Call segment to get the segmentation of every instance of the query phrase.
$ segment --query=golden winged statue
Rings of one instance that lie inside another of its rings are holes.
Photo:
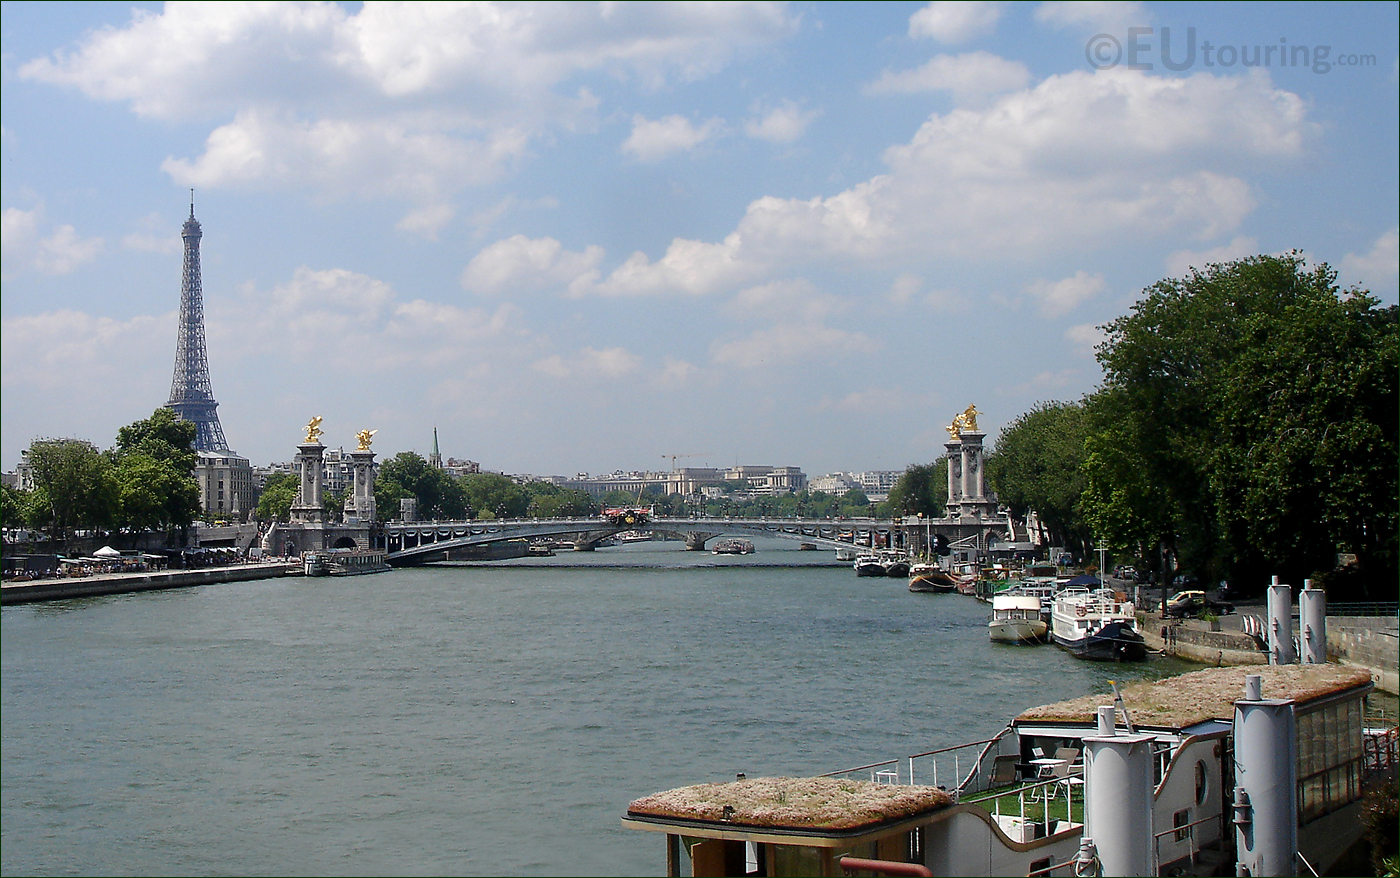
[[[355,434],[358,441],[358,445],[357,450],[361,451],[365,451],[369,450],[372,442],[372,438],[377,432],[377,430],[372,430],[364,429]]]
[[[324,434],[320,427],[322,420],[322,416],[313,416],[306,426],[306,437],[305,442],[308,443],[318,442],[320,436]]]
[[[975,431],[978,429],[977,424],[977,417],[980,413],[973,404],[968,406],[959,417],[961,421],[963,430]]]

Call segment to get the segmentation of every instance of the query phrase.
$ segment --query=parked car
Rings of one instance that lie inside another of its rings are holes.
[[[1202,589],[1181,590],[1168,599],[1164,615],[1173,618],[1186,618],[1196,616],[1203,612],[1209,612],[1218,615],[1233,613],[1235,609],[1232,603],[1210,599]]]
[[[1131,581],[1134,581],[1137,577],[1137,572],[1135,568],[1131,566],[1121,565],[1115,569],[1114,574],[1115,578]]]

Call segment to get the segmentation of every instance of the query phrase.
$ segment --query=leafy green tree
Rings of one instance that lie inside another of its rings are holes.
[[[455,520],[465,518],[468,499],[461,484],[447,473],[428,464],[422,456],[412,452],[400,452],[380,466],[375,486],[376,507],[378,516],[384,521],[398,514],[400,498],[416,497],[419,516],[426,519]]]
[[[23,492],[7,485],[0,485],[0,526],[7,530],[21,526],[24,522],[23,512],[26,499]]]
[[[329,520],[336,520],[343,516],[346,497],[349,489],[336,492],[324,492],[322,498],[322,509],[327,515]]]
[[[948,493],[948,460],[943,456],[931,464],[910,464],[896,481],[889,494],[887,502],[890,513],[895,516],[903,516],[923,514],[925,518],[939,518],[945,515]]]
[[[50,533],[50,539],[65,546],[72,529],[108,527],[113,523],[118,505],[118,490],[109,459],[89,442],[75,439],[45,439],[32,442],[27,456],[36,489],[28,515],[31,528],[47,527]]]
[[[493,473],[475,473],[463,476],[459,481],[465,501],[479,518],[516,518],[526,516],[532,499],[525,489],[506,476]]]
[[[865,517],[871,514],[871,503],[866,493],[861,488],[855,488],[842,495],[839,510],[839,517]]]
[[[192,474],[198,461],[194,445],[198,427],[192,422],[179,419],[171,409],[162,407],[156,409],[149,418],[137,421],[118,430],[114,454],[115,458],[134,453],[143,453],[159,461],[166,462],[177,472]]]
[[[200,492],[193,474],[198,458],[193,446],[197,430],[195,423],[178,419],[170,408],[156,408],[149,418],[137,421],[118,430],[116,443],[109,453],[118,490],[119,500],[116,517],[118,525],[134,531],[187,527],[201,512]]]
[[[1338,290],[1333,269],[1324,264],[1309,268],[1297,252],[1279,256],[1256,256],[1154,283],[1129,314],[1110,323],[1097,355],[1105,373],[1105,386],[1089,400],[1091,435],[1086,445],[1086,516],[1099,534],[1155,547],[1164,580],[1177,564],[1212,578],[1223,573],[1244,589],[1257,588],[1273,572],[1292,582],[1333,568],[1337,553],[1354,553],[1371,581],[1392,587],[1396,577],[1396,311],[1362,292]]]
[[[1084,405],[1079,403],[1042,402],[1013,421],[1002,430],[986,463],[987,477],[1000,502],[1006,505],[1016,517],[1024,519],[1029,512],[1035,511],[1055,544],[1068,547],[1078,556],[1083,557],[1092,537],[1079,508],[1086,481],[1082,473],[1088,424]]]
[[[200,510],[200,493],[196,482],[190,473],[177,470],[170,461],[157,458],[143,450],[121,454],[113,465],[112,472],[118,491],[118,518],[121,525],[131,531],[163,530],[188,526]]]
[[[586,492],[564,488],[548,482],[532,482],[524,487],[530,499],[526,514],[531,517],[548,518],[586,517],[594,514],[597,510],[596,504]]]
[[[290,510],[300,490],[299,477],[293,473],[279,472],[271,475],[267,478],[257,504],[256,511],[257,518],[262,521],[272,521],[287,522],[290,517]]]

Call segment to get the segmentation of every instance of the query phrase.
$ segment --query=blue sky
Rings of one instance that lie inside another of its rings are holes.
[[[1397,301],[1397,4],[800,3],[656,4],[147,4],[5,3],[0,11],[3,263],[0,297],[0,465],[9,470],[36,436],[76,436],[107,447],[120,426],[147,416],[170,395],[181,272],[180,228],[195,188],[212,384],[229,445],[258,464],[290,459],[311,415],[323,416],[324,442],[351,448],[355,431],[375,428],[378,452],[428,451],[436,425],[444,452],[505,473],[563,474],[734,463],[802,466],[808,473],[899,468],[938,457],[952,416],[975,403],[989,437],[1041,400],[1078,400],[1102,380],[1092,353],[1102,324],[1127,311],[1146,285],[1212,261],[1298,249],[1390,303]]]

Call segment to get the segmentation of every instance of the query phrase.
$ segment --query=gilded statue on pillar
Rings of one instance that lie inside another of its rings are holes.
[[[319,437],[324,434],[320,427],[322,420],[322,416],[313,416],[306,426],[306,434],[305,443],[319,443]]]
[[[973,404],[968,406],[959,417],[962,423],[962,430],[973,431],[977,431],[977,417],[980,413]]]
[[[372,438],[378,430],[372,430],[364,429],[355,434],[358,441],[357,451],[367,451],[371,449]]]
[[[973,404],[968,406],[964,411],[956,415],[951,424],[944,428],[950,433],[950,440],[959,440],[963,431],[974,431],[978,430],[977,421],[977,415],[981,414]]]

